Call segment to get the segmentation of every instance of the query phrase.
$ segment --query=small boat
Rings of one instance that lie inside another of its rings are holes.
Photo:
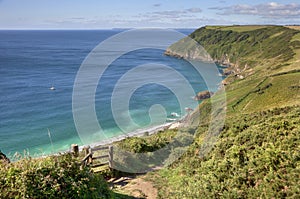
[[[55,88],[56,87],[52,86],[48,89],[53,90],[55,90]]]

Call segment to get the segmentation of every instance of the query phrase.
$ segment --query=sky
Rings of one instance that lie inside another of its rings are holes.
[[[279,0],[275,1],[261,0],[184,0],[90,0],[0,0],[0,29],[99,29],[122,28],[195,28],[207,25],[260,24],[276,24],[280,25],[295,24],[300,24],[300,0]]]

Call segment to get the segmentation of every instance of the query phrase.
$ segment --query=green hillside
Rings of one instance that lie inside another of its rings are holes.
[[[157,186],[160,198],[292,198],[296,198],[300,196],[300,66],[300,33],[299,28],[278,26],[209,26],[198,29],[189,36],[201,44],[215,62],[229,66],[224,70],[230,74],[225,80],[225,85],[227,100],[226,122],[214,147],[206,156],[200,158],[199,154],[203,145],[208,132],[208,125],[204,122],[209,120],[210,114],[210,99],[204,101],[199,108],[200,114],[194,114],[193,119],[198,120],[200,115],[202,123],[196,130],[195,141],[186,154],[173,165],[156,173],[152,173],[149,177]],[[188,59],[203,59],[202,55],[196,56],[192,51],[196,49],[189,43],[182,46],[186,38],[174,44],[166,51],[167,55]],[[217,94],[214,98],[218,98]]]
[[[229,111],[237,112],[239,111],[248,112],[277,107],[283,107],[287,105],[300,104],[299,92],[300,52],[300,30],[295,28],[291,28],[280,26],[208,26],[197,29],[189,36],[199,43],[207,52],[214,61],[222,65],[229,66],[224,71],[229,74],[231,73],[224,82],[229,85],[225,86],[228,99]],[[196,50],[186,37],[182,40],[172,45],[166,52],[167,55],[177,56],[187,59],[202,59],[203,55],[196,56],[191,51]]]
[[[200,44],[206,50],[213,60],[220,62],[222,64],[230,64],[232,70],[237,74],[245,76],[251,75],[255,73],[261,76],[268,74],[275,74],[279,72],[285,72],[294,69],[300,69],[300,65],[294,65],[299,61],[300,37],[300,31],[298,30],[280,26],[228,26],[224,27],[220,26],[207,26],[196,30],[189,36]],[[185,55],[190,55],[194,49],[184,45],[190,44],[190,42],[186,42],[187,38],[174,44],[166,51],[184,55],[185,58],[189,59],[190,57]]]
[[[250,114],[240,114],[239,117],[228,117],[224,128],[214,148],[209,154],[200,159],[198,152],[202,144],[202,138],[206,130],[205,126],[199,127],[195,143],[190,148],[189,152],[176,163],[170,167],[162,170],[157,173],[152,173],[149,177],[156,185],[159,191],[160,198],[270,198],[297,198],[300,193],[299,177],[300,169],[300,147],[299,143],[300,115],[300,107],[298,106],[257,112]]]

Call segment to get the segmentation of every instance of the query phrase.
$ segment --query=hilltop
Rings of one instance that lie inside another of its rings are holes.
[[[224,72],[229,75],[223,83],[226,85],[226,90],[229,106],[229,110],[239,110],[247,112],[258,111],[265,109],[279,107],[283,107],[287,105],[300,104],[299,90],[300,52],[300,30],[294,26],[292,28],[281,26],[207,26],[198,29],[188,36],[200,44],[217,64],[227,66]],[[187,42],[187,37],[167,48],[166,54],[187,59],[202,59],[202,56],[192,53],[194,49],[187,46],[182,47],[182,43]]]

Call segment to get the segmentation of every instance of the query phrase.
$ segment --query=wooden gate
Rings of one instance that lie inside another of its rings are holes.
[[[93,167],[99,167],[104,165],[108,165],[111,168],[113,168],[113,146],[99,146],[97,147],[92,148],[88,147],[85,147],[83,150],[85,154],[85,156],[81,161],[81,166],[83,167],[89,165],[90,165]],[[102,162],[100,161],[103,160],[105,160],[106,158],[106,161]]]

